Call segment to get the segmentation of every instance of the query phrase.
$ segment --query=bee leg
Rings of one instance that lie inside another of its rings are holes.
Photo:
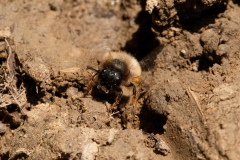
[[[98,70],[93,68],[94,67],[88,66],[87,65],[87,70],[93,70],[95,72],[100,72]]]
[[[110,109],[111,111],[118,105],[122,98],[123,94],[123,92],[121,88],[120,87],[116,88],[116,89],[118,93],[117,98],[116,96],[115,102],[111,105]]]
[[[94,80],[96,77],[98,73],[99,72],[95,72],[91,77],[92,78],[88,81],[87,86],[87,90],[84,94],[84,98],[87,94],[88,95],[92,93],[92,91]]]
[[[126,83],[125,86],[128,87],[132,87],[133,91],[132,89],[133,94],[132,103],[133,107],[135,107],[138,99],[139,94],[137,95],[138,92],[137,91],[135,84],[131,83]]]
[[[141,86],[140,91],[139,89],[137,99],[139,99],[143,97],[148,91],[149,93],[150,88],[149,84],[145,83],[142,83]]]
[[[135,107],[137,102],[137,94],[136,87],[133,83],[133,94],[132,103],[133,107]]]

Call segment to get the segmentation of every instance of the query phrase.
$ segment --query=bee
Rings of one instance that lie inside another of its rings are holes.
[[[94,71],[94,72],[87,86],[87,94],[91,94],[94,87],[99,90],[105,94],[115,94],[115,100],[113,104],[111,105],[110,110],[112,110],[118,105],[121,100],[123,96],[123,93],[122,86],[124,86],[128,88],[132,88],[132,96],[133,94],[132,102],[133,106],[135,106],[137,101],[137,89],[136,89],[141,83],[141,71],[142,73],[141,67],[138,61],[132,56],[131,55],[124,52],[108,52],[103,55],[103,56],[98,62],[99,65],[97,70],[89,66],[86,68]]]

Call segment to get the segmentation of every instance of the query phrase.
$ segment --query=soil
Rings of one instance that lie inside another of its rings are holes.
[[[0,159],[76,159],[88,160],[95,159],[162,159],[166,160],[185,159],[234,160],[239,158],[240,152],[240,141],[237,137],[240,133],[240,29],[240,3],[236,0],[167,0],[163,1],[157,0],[136,1],[120,0],[52,0],[48,1],[26,0],[1,0],[0,5]],[[144,83],[149,89],[140,96],[135,107],[131,105],[131,96],[124,96],[121,102],[113,113],[107,109],[113,102],[114,95],[86,95],[87,85],[93,74],[91,70],[87,70],[87,66],[98,68],[98,59],[106,52],[117,51],[128,52],[138,59],[142,67],[142,78]]]

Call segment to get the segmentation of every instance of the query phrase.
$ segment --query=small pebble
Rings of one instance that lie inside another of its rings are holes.
[[[3,135],[6,131],[6,126],[2,123],[0,121],[0,135]]]

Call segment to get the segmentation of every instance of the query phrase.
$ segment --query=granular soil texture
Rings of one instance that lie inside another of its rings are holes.
[[[240,142],[237,137],[240,133],[240,59],[240,14],[239,0],[164,0],[121,1],[111,0],[102,1],[96,0],[52,0],[48,1],[26,0],[11,1],[1,0],[0,6],[0,160],[13,159],[80,159],[85,160],[100,159],[158,159],[169,160],[184,159],[235,160],[239,158],[240,152]],[[143,69],[142,78],[144,85],[141,89],[147,88],[140,96],[135,107],[131,104],[133,92],[123,87],[124,95],[120,103],[112,111],[108,111],[116,95],[103,95],[98,93],[90,95],[86,95],[88,85],[93,73],[87,66],[98,69],[98,59],[102,57],[104,53],[113,51],[126,52],[137,58]]]

